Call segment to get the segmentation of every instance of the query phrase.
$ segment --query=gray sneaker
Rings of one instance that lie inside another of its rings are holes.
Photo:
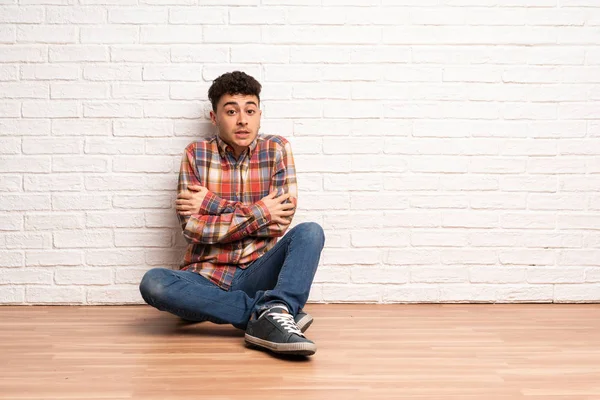
[[[310,326],[313,322],[313,317],[309,314],[302,311],[299,311],[297,315],[296,315],[294,319],[296,323],[296,324],[302,333],[304,333]]]
[[[260,347],[281,354],[310,356],[316,352],[316,345],[304,336],[304,335],[298,328],[293,317],[284,306],[275,306],[264,312],[257,319],[252,318],[248,323],[245,335],[245,341],[250,345]]]

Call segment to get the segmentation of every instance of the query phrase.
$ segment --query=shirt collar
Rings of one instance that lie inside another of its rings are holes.
[[[216,135],[217,143],[218,147],[221,154],[223,156],[230,152],[233,153],[233,149],[226,143],[222,140],[218,134]],[[248,154],[250,157],[253,153],[257,145],[260,134],[249,144],[248,149]]]

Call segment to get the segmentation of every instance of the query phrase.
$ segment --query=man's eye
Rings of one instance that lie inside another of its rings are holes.
[[[226,111],[228,115],[233,115],[235,114],[235,110],[230,110]]]
[[[253,114],[255,113],[255,110],[248,110],[247,113],[252,115]]]

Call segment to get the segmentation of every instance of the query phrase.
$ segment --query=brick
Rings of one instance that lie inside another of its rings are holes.
[[[38,45],[12,45],[10,46],[4,46],[2,52],[0,55],[0,62],[22,62],[29,63],[44,62],[48,59],[46,46]],[[6,68],[10,67],[16,71],[17,66],[2,66]]]
[[[115,233],[115,247],[171,247],[171,231],[166,229],[151,229],[153,230],[144,229],[142,230],[117,230]]]
[[[208,24],[212,25],[225,24],[228,18],[228,13],[226,8],[212,8],[208,7],[194,8],[187,8],[169,8],[169,15],[168,19],[170,24],[188,24],[197,25]],[[275,23],[272,20],[271,23]]]
[[[50,97],[53,99],[107,99],[109,96],[109,85],[98,83],[58,83],[56,84],[51,84]]]
[[[80,28],[80,42],[83,44],[129,44],[138,43],[140,40],[138,31],[138,27],[132,26],[104,25],[100,25],[96,26],[84,26]]]
[[[50,210],[50,196],[46,195],[29,195],[25,196],[22,194],[3,194],[0,198],[0,210],[5,211],[23,211],[46,210]]]
[[[54,136],[66,136],[79,135],[84,131],[86,136],[107,136],[112,134],[111,121],[97,119],[93,120],[77,119],[54,119],[52,122],[52,126],[51,131]]]
[[[152,118],[201,118],[204,113],[198,102],[177,101],[179,102],[172,101],[168,102],[153,102],[144,104],[144,116]]]
[[[15,43],[16,39],[16,30],[14,26],[6,25],[2,26],[0,26],[0,43]]]
[[[93,268],[95,269],[85,268],[87,269],[79,268],[57,268],[54,273],[54,280],[57,285],[107,285],[112,283],[112,271],[107,269]]]
[[[96,192],[109,191],[136,191],[147,190],[146,178],[138,176],[134,174],[121,174],[119,175],[109,175],[87,176],[85,178],[85,185],[86,189]]]
[[[467,208],[469,203],[466,196],[452,195],[443,195],[445,196],[437,195],[422,195],[418,196],[412,196],[409,200],[410,207],[415,208]]]
[[[566,250],[561,250],[558,257],[558,265],[565,266],[597,266],[598,255],[600,257],[600,251],[593,249],[570,249]]]
[[[19,138],[8,138],[1,141],[0,142],[0,154],[20,154],[21,152],[21,139]]]
[[[113,266],[122,265],[127,266],[131,265],[138,266],[144,264],[144,251],[135,249],[103,249],[99,250],[85,250],[85,263],[90,266]]]
[[[19,304],[24,302],[25,296],[25,287],[5,287],[0,293],[0,304]]]
[[[19,231],[23,229],[23,217],[22,215],[7,213],[0,213],[0,221],[2,221],[0,224],[0,231]],[[1,184],[1,179],[0,182]]]
[[[153,66],[151,65],[143,68],[143,80],[148,81],[199,81],[202,77],[202,68],[198,65],[193,65],[159,66]]]
[[[64,25],[72,24],[76,25],[81,24],[100,24],[105,23],[107,19],[106,15],[107,15],[106,9],[99,7],[46,7],[46,23],[53,24],[66,24]]]
[[[84,290],[82,287],[72,286],[63,286],[59,287],[51,286],[31,286],[26,288],[26,302],[33,304],[83,304],[85,300],[84,297]]]
[[[600,284],[577,284],[575,285],[556,285],[554,289],[554,302],[558,303],[569,302],[567,303],[578,302],[588,303],[591,302],[600,302]]]
[[[52,194],[52,206],[53,210],[99,210],[108,209],[110,205],[110,195],[84,194]]]
[[[30,24],[35,23],[42,23],[44,20],[44,9],[40,7],[12,6],[0,6],[0,23]]]
[[[334,267],[322,266],[317,269],[315,276],[314,282],[319,283],[333,283],[342,284],[346,283],[350,281],[350,269],[346,267]]]
[[[323,300],[328,301],[334,300],[337,302],[379,302],[381,298],[381,292],[378,285],[350,285],[328,284],[323,286],[322,290],[323,294]]]
[[[0,192],[21,192],[23,187],[22,180],[22,176],[12,175],[5,175],[0,177]]]
[[[25,230],[31,231],[50,230],[80,229],[84,227],[84,222],[85,216],[77,213],[72,213],[74,214],[53,211],[51,214],[45,213],[28,213],[25,216]]]
[[[61,249],[62,250],[47,250],[35,251],[29,250],[25,252],[25,266],[54,266],[58,265],[65,266],[77,266],[83,264],[83,254],[79,251],[73,251]]]
[[[54,248],[95,248],[110,247],[113,242],[113,235],[111,230],[102,230],[85,230],[81,231],[77,230],[67,231],[55,231],[53,235]]]
[[[174,201],[173,198],[174,196],[170,194],[168,195],[125,195],[115,194],[113,197],[113,207],[120,208],[170,208]]]
[[[399,232],[396,230],[364,230],[362,231],[354,231],[351,233],[352,243],[352,247],[404,247],[409,245],[409,236],[407,232]]]
[[[107,212],[88,212],[86,215],[86,219],[85,226],[89,228],[135,228],[144,227],[144,214],[142,213]]]
[[[263,27],[263,42],[274,44],[308,44],[312,45],[329,44],[374,44],[379,43],[381,35],[379,27],[365,26],[311,26],[309,27],[288,25],[290,26],[269,26]],[[249,37],[249,41],[257,41],[256,37]],[[223,40],[229,39],[229,36],[223,36]],[[239,36],[244,37],[243,31]],[[216,35],[223,32],[216,32],[215,37]]]
[[[62,101],[55,100],[51,101],[24,101],[22,107],[22,114],[24,117],[37,118],[72,118],[79,117],[79,106],[76,102],[70,101]]]
[[[563,156],[556,158],[529,158],[527,168],[527,172],[534,174],[576,174],[585,172],[585,160],[582,158]]]
[[[38,44],[43,43],[64,44],[77,43],[77,28],[69,26],[38,26],[20,25],[17,29],[17,42],[22,43],[34,43]]]
[[[109,9],[108,16],[108,20],[110,23],[123,24],[166,24],[168,17],[167,10],[158,8],[156,9],[146,7],[144,8],[119,8]]]
[[[351,282],[359,284],[377,283],[382,284],[401,284],[409,282],[409,268],[402,268],[385,266],[381,267],[375,266],[356,266],[351,268]],[[344,275],[340,272],[336,271],[335,276]]]
[[[442,302],[471,303],[486,303],[495,302],[497,297],[496,291],[496,287],[491,285],[476,285],[472,284],[468,285],[452,284],[447,285],[440,285],[439,290],[439,301]]]
[[[391,265],[429,265],[439,263],[440,258],[439,251],[427,249],[428,250],[406,249],[391,249],[384,257],[384,263]]]
[[[129,268],[122,267],[115,269],[115,284],[139,284],[141,281],[144,275],[148,270],[147,268]]]
[[[410,268],[410,281],[413,283],[463,283],[468,281],[468,270],[464,267],[424,267],[421,266],[417,267]]]
[[[170,58],[172,62],[177,63],[224,63],[229,61],[229,50],[227,47],[216,45],[170,45],[171,53]],[[201,71],[201,66],[193,66],[190,73],[195,75],[196,73]],[[163,67],[167,70],[169,68],[176,68],[173,66]],[[264,62],[268,62],[266,59]]]
[[[233,7],[229,9],[229,23],[235,25],[239,24],[248,25],[258,25],[281,24],[286,23],[286,9],[282,8],[262,7],[258,8],[252,7]],[[208,23],[212,23],[209,20]]]
[[[441,260],[443,264],[464,264],[471,265],[469,264],[482,265],[491,265],[496,264],[498,257],[495,251],[474,249],[473,250],[465,249],[445,249],[440,251]]]
[[[183,258],[184,252],[185,254],[185,249],[173,249],[169,250],[161,249],[158,250],[146,249],[145,254],[145,260],[148,265],[162,266],[169,265],[175,266],[179,264]]]
[[[97,156],[58,156],[54,155],[52,161],[52,172],[107,172],[108,168],[108,161],[106,158]]]
[[[48,248],[52,248],[52,241],[50,233],[10,233],[5,236],[5,240],[6,242],[5,247],[8,249],[25,249]]]
[[[424,303],[437,302],[439,299],[440,292],[438,287],[433,285],[414,285],[386,285],[382,298],[384,302],[415,303]]]
[[[163,156],[164,157],[148,156],[117,156],[113,158],[113,172],[170,172],[173,165],[173,161],[171,157]]]
[[[374,170],[381,172],[394,172],[398,173],[407,171],[407,165],[405,160],[399,160],[397,156],[381,155],[376,157],[359,155],[353,155],[351,161],[351,170],[354,172],[370,172]]]
[[[585,270],[582,268],[527,268],[527,280],[529,283],[538,284],[575,283],[583,283]]]
[[[143,117],[143,105],[139,103],[127,102],[118,102],[110,101],[112,102],[93,103],[89,102],[83,104],[83,113],[84,117],[101,118],[126,118]]]
[[[14,285],[31,284],[45,284],[47,285],[52,283],[52,272],[51,270],[35,268],[20,268],[18,269],[12,268],[10,269],[2,270],[0,277],[0,284],[10,284]]]
[[[84,66],[83,73],[84,78],[88,80],[97,81],[139,81],[142,77],[142,68],[130,66],[131,67],[115,66],[112,65],[104,66],[99,65],[95,66]]]
[[[116,45],[110,47],[110,60],[113,62],[133,62],[156,63],[162,63],[169,62],[171,56],[169,47],[143,45],[145,46],[122,46]],[[176,51],[174,47],[172,51]]]
[[[537,176],[533,177],[529,176],[502,176],[500,179],[500,189],[505,192],[557,192],[557,181],[555,176]]]
[[[23,251],[17,250],[0,250],[0,267],[22,267],[24,264]]]
[[[497,212],[477,211],[468,210],[470,211],[444,211],[442,214],[442,221],[441,225],[444,227],[477,228],[493,228],[498,226],[499,218]]]
[[[362,209],[371,209],[400,210],[408,208],[409,202],[408,198],[399,196],[395,194],[387,194],[353,193],[351,196],[351,209],[361,210]]]
[[[509,250],[499,252],[499,259],[501,264],[510,265],[554,265],[555,261],[555,254],[554,250],[540,250],[528,249],[526,250]]]
[[[152,100],[166,100],[169,96],[169,87],[167,84],[153,83],[135,84],[137,83],[118,83],[112,85],[112,97],[116,99],[129,99]]]
[[[88,154],[144,154],[144,143],[143,139],[115,138],[87,138],[85,143],[84,152]],[[117,120],[115,124],[119,123]]]
[[[141,26],[140,43],[149,44],[165,44],[178,43],[182,44],[193,43],[211,43],[211,41],[206,38],[204,38],[207,26],[182,26],[173,25],[169,26]]]
[[[504,213],[500,215],[500,226],[503,228],[513,228],[517,229],[521,228],[526,229],[554,229],[556,226],[556,216],[552,214],[542,213],[535,213],[531,212],[529,213]]]
[[[322,68],[320,67],[315,68],[313,65],[271,65],[269,66],[265,66],[265,76],[264,80],[270,82],[285,82],[290,80],[290,77],[293,77],[293,81],[298,82],[319,82],[322,78]]]
[[[519,302],[552,302],[553,298],[554,287],[551,285],[516,285],[514,286],[503,286],[498,288],[497,293],[497,300],[504,303]]]
[[[83,147],[83,139],[80,140],[55,138],[51,139],[43,138],[23,138],[22,145],[22,150],[24,154],[75,154],[80,153]]]
[[[384,179],[383,185],[385,190],[412,191],[436,191],[439,185],[439,178],[437,177],[421,174],[416,174],[411,176],[401,175],[389,175]]]
[[[494,266],[488,266],[484,267],[469,267],[469,281],[472,283],[497,284],[522,284],[526,283],[527,275],[527,270],[524,268],[516,267]]]

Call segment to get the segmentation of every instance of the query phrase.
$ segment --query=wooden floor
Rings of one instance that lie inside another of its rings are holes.
[[[306,335],[317,343],[318,351],[313,357],[297,359],[284,358],[247,348],[243,345],[243,332],[231,327],[205,323],[186,325],[172,315],[144,306],[84,307],[53,306],[45,307],[0,307],[0,399],[285,399],[481,399],[600,400],[600,305],[310,305],[306,308],[316,319]]]

